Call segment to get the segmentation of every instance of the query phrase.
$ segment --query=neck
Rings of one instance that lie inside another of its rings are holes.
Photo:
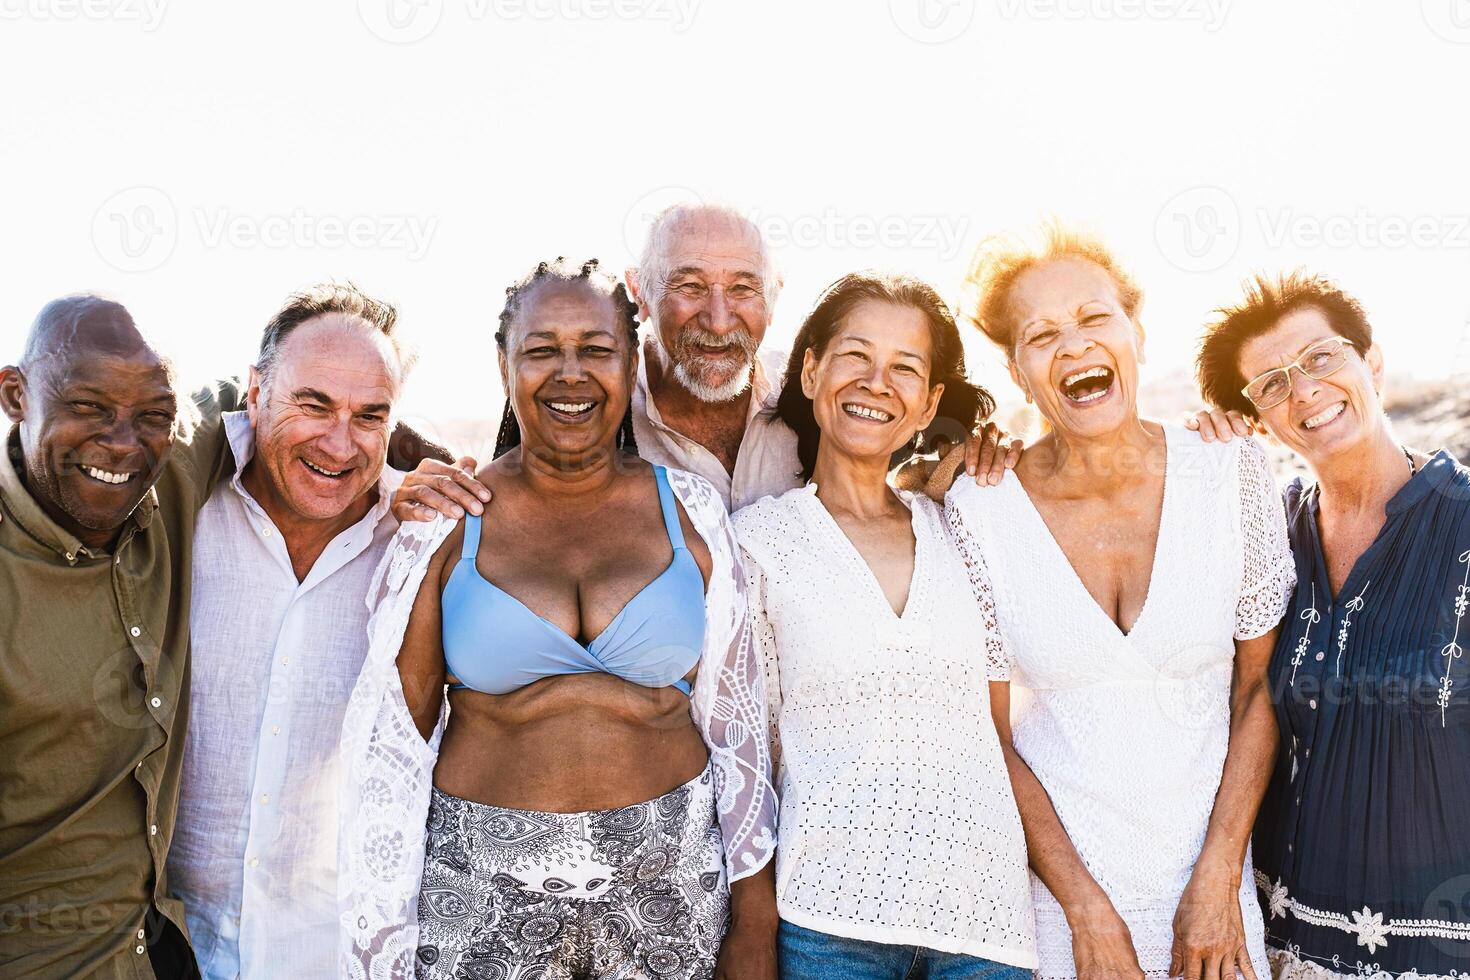
[[[817,486],[817,496],[830,512],[840,512],[859,519],[876,518],[892,512],[895,506],[902,506],[887,483],[887,457],[878,458],[856,457],[830,449],[822,443],[813,469],[812,480]]]
[[[735,429],[743,433],[753,392],[753,385],[748,385],[740,395],[727,402],[709,402],[701,400],[691,392],[675,377],[671,366],[666,365],[664,351],[651,339],[645,343],[644,360],[649,396],[655,404],[665,425],[684,435],[696,437],[699,431],[717,427],[725,431]]]
[[[1363,443],[1349,451],[1340,452],[1327,459],[1308,461],[1319,483],[1319,507],[1333,511],[1364,511],[1381,512],[1389,499],[1410,480],[1409,463],[1402,448],[1394,438],[1390,429],[1384,423]]]
[[[591,494],[600,496],[617,478],[622,459],[621,453],[614,446],[602,447],[574,456],[568,456],[522,443],[506,459],[512,466],[518,465],[521,477],[532,492],[546,498],[576,498]]]
[[[360,495],[341,513],[330,518],[311,518],[303,516],[288,505],[258,463],[258,458],[252,456],[241,475],[242,484],[280,532],[299,580],[304,578],[326,547],[336,536],[362,519],[379,499],[376,484]]]
[[[1140,475],[1151,470],[1157,464],[1153,457],[1159,448],[1156,440],[1138,416],[1134,415],[1116,430],[1093,437],[1081,438],[1053,429],[1050,439],[1050,458],[1042,462],[1046,475],[1065,481],[1085,485],[1092,494],[1127,488],[1136,484]]]

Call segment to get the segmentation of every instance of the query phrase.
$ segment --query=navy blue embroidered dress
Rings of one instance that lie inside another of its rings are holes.
[[[1253,837],[1256,875],[1266,919],[1266,939],[1278,978],[1416,972],[1422,977],[1470,974],[1470,659],[1463,654],[1470,646],[1470,471],[1441,451],[1388,502],[1386,525],[1353,568],[1338,596],[1332,596],[1317,531],[1317,488],[1297,481],[1286,489],[1287,520],[1299,580],[1269,670],[1283,746]]]

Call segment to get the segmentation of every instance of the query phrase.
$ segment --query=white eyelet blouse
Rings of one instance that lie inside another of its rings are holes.
[[[900,494],[911,510],[916,552],[910,592],[902,615],[895,615],[870,568],[809,486],[744,507],[733,519],[744,556],[753,629],[764,664],[774,765],[780,794],[777,894],[780,917],[798,926],[841,937],[970,955],[1026,968],[1035,967],[1034,930],[1023,831],[989,709],[985,638],[994,633],[994,619],[976,602],[966,567],[951,541],[942,510],[926,497]]]
[[[961,478],[947,495],[947,512],[961,552],[994,586],[997,611],[1012,679],[1012,743],[1042,784],[1081,859],[1128,925],[1141,968],[1149,977],[1167,977],[1175,912],[1204,840],[1228,751],[1234,640],[1262,636],[1278,624],[1295,578],[1281,503],[1264,454],[1252,439],[1209,445],[1181,428],[1166,426],[1167,454],[1161,521],[1146,602],[1130,633],[1124,634],[1089,594],[1017,478],[1009,472],[996,488]],[[1038,878],[1034,883],[1040,979],[1075,977],[1071,935],[1058,903]],[[1270,977],[1248,852],[1238,895],[1250,953],[1257,977]]]

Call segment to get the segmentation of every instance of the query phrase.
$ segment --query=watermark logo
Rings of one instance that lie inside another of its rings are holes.
[[[92,224],[92,237],[95,248],[104,261],[120,271],[131,273],[147,272],[158,268],[171,256],[178,242],[179,224],[174,204],[167,194],[155,187],[139,185],[121,190],[104,201],[94,214]]]
[[[1452,43],[1461,44],[1470,44],[1470,0],[1421,0],[1421,14],[1426,24],[1437,36]]]
[[[80,20],[93,21],[112,21],[138,24],[142,31],[151,33],[160,26],[169,0],[0,0],[0,20],[9,21],[25,20],[71,22]]]
[[[1470,249],[1470,214],[1452,215],[1421,214],[1417,215],[1381,214],[1360,208],[1351,214],[1312,214],[1286,207],[1273,210],[1260,209],[1257,214],[1259,228],[1266,245],[1274,249],[1351,248],[1376,249],[1400,249],[1408,247],[1419,249]]]
[[[1160,252],[1174,265],[1183,271],[1200,273],[1217,271],[1233,259],[1241,242],[1241,219],[1239,209],[1233,197],[1218,186],[1200,185],[1180,192],[1172,197],[1159,212],[1155,225],[1155,239]]]
[[[976,0],[889,0],[890,17],[898,30],[911,39],[924,44],[941,44],[954,40],[966,32],[973,22],[976,11]]]
[[[999,0],[1000,13],[1004,19],[1011,20],[1022,18],[1038,20],[1097,21],[1169,21],[1200,24],[1208,34],[1220,30],[1228,16],[1231,0]]]
[[[407,44],[422,40],[436,29],[443,15],[444,0],[358,0],[358,13],[361,20],[371,33],[383,41],[394,44]]]
[[[692,189],[677,185],[668,185],[651,191],[638,198],[626,212],[623,223],[623,242],[634,262],[641,262],[642,252],[651,230],[654,220],[668,208],[678,205],[698,207],[704,203],[702,197]]]

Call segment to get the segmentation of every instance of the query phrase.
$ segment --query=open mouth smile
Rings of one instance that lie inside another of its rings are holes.
[[[1300,423],[1303,428],[1309,431],[1320,428],[1336,420],[1346,409],[1346,402],[1339,402]]]
[[[557,399],[542,402],[550,413],[555,417],[567,422],[579,422],[589,417],[596,407],[598,403],[592,400]]]
[[[885,424],[893,420],[893,415],[878,409],[854,403],[843,403],[842,408],[845,413],[852,417],[881,424]]]
[[[78,469],[85,475],[95,481],[110,485],[118,485],[125,484],[139,474],[133,473],[123,473],[110,471],[78,463]]]
[[[1115,375],[1111,369],[1100,365],[1071,373],[1062,379],[1059,387],[1063,395],[1073,404],[1086,405],[1099,401],[1112,392]]]
[[[333,470],[327,469],[304,459],[300,461],[310,470],[314,473],[325,478],[332,479],[339,479],[345,476],[349,471],[348,469],[338,470]]]

